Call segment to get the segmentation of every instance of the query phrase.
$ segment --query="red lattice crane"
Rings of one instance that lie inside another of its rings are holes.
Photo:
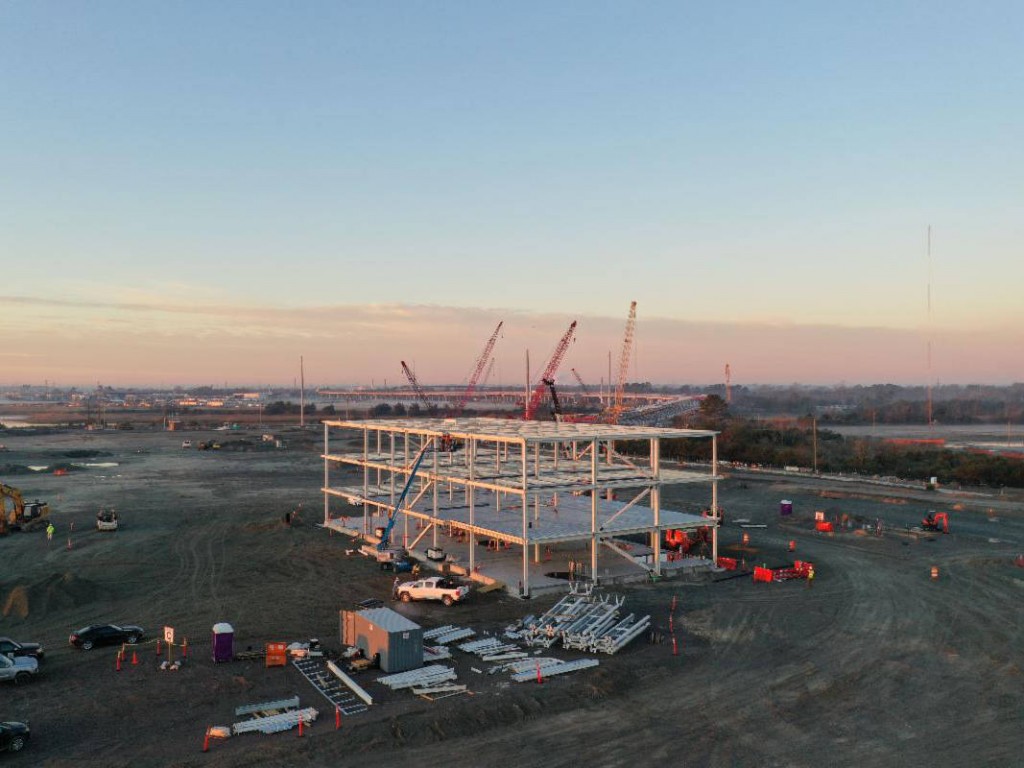
[[[580,375],[575,368],[571,368],[571,372],[574,378],[575,378],[581,389],[581,390],[585,397],[589,398],[591,397],[591,393],[588,387]]]
[[[614,401],[607,413],[607,422],[616,424],[625,409],[623,395],[628,372],[630,356],[632,349],[635,330],[637,301],[631,301],[619,362],[618,376],[614,393]]]
[[[405,361],[401,361],[401,367],[413,390],[417,397],[423,404],[426,409],[431,410],[432,406],[416,377]]]
[[[479,385],[481,388],[487,385],[493,372],[495,366],[496,360],[493,356],[489,363],[486,371]]]
[[[477,360],[467,386],[451,413],[451,417],[458,417],[463,411],[475,391],[488,363],[492,361],[491,355],[504,322],[500,321],[486,344],[483,351]]]
[[[545,368],[533,390],[530,398],[526,405],[524,416],[524,420],[532,420],[536,414],[537,408],[548,386],[545,382],[554,380],[555,374],[563,359],[573,338],[577,322],[573,321],[559,342],[551,356]]]

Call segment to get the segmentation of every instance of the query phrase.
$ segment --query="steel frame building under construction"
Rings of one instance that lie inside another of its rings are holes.
[[[662,570],[661,532],[667,529],[693,530],[712,524],[712,562],[717,561],[717,523],[699,515],[663,509],[660,490],[667,484],[710,483],[710,509],[717,511],[717,432],[704,430],[477,418],[442,419],[408,418],[399,420],[324,421],[324,527],[352,531],[331,508],[332,499],[345,499],[344,519],[353,517],[350,505],[362,505],[361,536],[375,541],[372,528],[393,509],[421,451],[424,455],[396,524],[395,533],[412,550],[429,534],[436,548],[440,529],[465,532],[469,539],[469,572],[477,570],[477,537],[522,547],[521,594],[530,595],[530,548],[539,563],[540,547],[567,542],[589,545],[591,577],[597,580],[600,543],[635,562],[616,537],[646,533],[652,553],[648,563],[638,565],[660,575]],[[660,439],[711,439],[712,459],[709,471],[661,467]],[[649,456],[638,459],[616,452],[616,441],[648,441]],[[354,478],[346,466],[361,474],[361,484],[332,485],[332,472]],[[331,448],[344,440],[350,447],[361,432],[361,451],[336,453]],[[410,542],[409,519],[419,523]]]

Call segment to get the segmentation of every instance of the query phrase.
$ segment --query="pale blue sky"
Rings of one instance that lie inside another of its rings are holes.
[[[934,326],[992,332],[1020,326],[1024,181],[1024,5],[1017,3],[842,2],[629,3],[247,2],[6,2],[0,6],[0,242],[6,297],[163,305],[270,306],[283,309],[388,303],[610,317],[621,325],[629,300],[638,299],[642,319],[916,329],[925,327],[925,227],[933,224]],[[51,331],[24,318],[9,333]],[[468,359],[487,336],[486,327],[468,343]],[[1024,378],[1019,366],[1002,375]]]

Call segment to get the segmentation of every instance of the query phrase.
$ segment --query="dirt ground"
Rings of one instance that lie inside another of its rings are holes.
[[[641,763],[701,766],[1020,766],[1024,691],[1024,571],[1013,560],[1024,548],[1024,506],[1020,497],[932,492],[803,478],[734,475],[720,485],[720,500],[730,521],[742,516],[768,528],[724,527],[721,552],[754,564],[783,565],[796,557],[816,563],[816,581],[759,584],[744,578],[673,580],[621,589],[629,612],[651,613],[660,632],[667,633],[671,599],[679,600],[674,623],[680,647],[643,637],[595,669],[538,683],[512,684],[505,675],[475,674],[480,660],[455,651],[455,666],[474,694],[430,702],[403,692],[391,693],[365,672],[359,679],[381,701],[368,712],[345,718],[339,733],[326,703],[294,668],[267,669],[255,662],[211,663],[211,625],[226,620],[236,628],[236,648],[317,637],[330,649],[339,649],[338,611],[368,597],[388,598],[392,578],[363,557],[345,555],[352,542],[315,527],[322,514],[320,431],[281,432],[286,448],[277,451],[259,444],[259,433],[64,432],[4,435],[0,479],[50,503],[57,532],[52,544],[39,532],[0,537],[0,635],[44,643],[48,652],[40,679],[27,686],[0,688],[0,719],[29,720],[34,734],[30,747],[4,764],[42,766],[446,765],[617,766]],[[161,672],[152,641],[139,647],[140,664],[115,671],[115,649],[75,650],[66,641],[72,629],[96,621],[140,623],[153,639],[165,624],[189,640],[189,661],[179,673]],[[296,694],[323,714],[305,734],[243,735],[201,749],[206,726],[231,724],[235,706]],[[555,596],[525,602],[503,595],[477,594],[464,606],[401,605],[398,609],[426,627],[452,623],[494,633],[526,613],[540,613]],[[930,509],[950,512],[952,533],[915,537],[900,533]],[[664,504],[678,508],[706,503],[707,489],[667,489]],[[112,504],[121,514],[123,529],[111,535],[92,528],[97,509]],[[831,536],[812,532],[815,509],[850,526]],[[222,439],[224,451],[181,449],[181,440]],[[94,464],[62,474],[22,472],[19,467]],[[794,518],[780,523],[779,500],[794,500]],[[297,524],[286,528],[282,515],[302,504]],[[884,525],[880,538],[862,527],[879,519]]]

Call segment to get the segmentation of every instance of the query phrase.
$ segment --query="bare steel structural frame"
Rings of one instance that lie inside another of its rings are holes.
[[[469,539],[469,571],[476,570],[476,537],[522,546],[522,594],[530,595],[530,547],[539,562],[541,545],[569,542],[589,544],[590,574],[597,580],[600,544],[635,562],[615,538],[631,534],[647,534],[653,554],[644,568],[661,575],[661,532],[666,529],[692,530],[712,524],[712,561],[717,561],[717,520],[661,508],[661,490],[666,484],[711,483],[710,508],[717,518],[717,432],[704,430],[509,420],[488,418],[410,419],[324,421],[324,526],[343,529],[331,508],[332,498],[362,507],[361,535],[373,541],[373,524],[395,506],[420,451],[427,450],[402,509],[395,534],[412,550],[430,533],[436,548],[440,527],[467,532]],[[711,439],[713,457],[709,471],[661,467],[660,439]],[[647,441],[649,455],[640,459],[617,452],[617,441]],[[361,443],[361,450],[333,452],[343,429],[348,447]],[[410,543],[409,520],[419,521],[421,528]],[[348,484],[332,484],[332,472],[347,476]],[[622,500],[613,500],[613,494],[625,494]]]

